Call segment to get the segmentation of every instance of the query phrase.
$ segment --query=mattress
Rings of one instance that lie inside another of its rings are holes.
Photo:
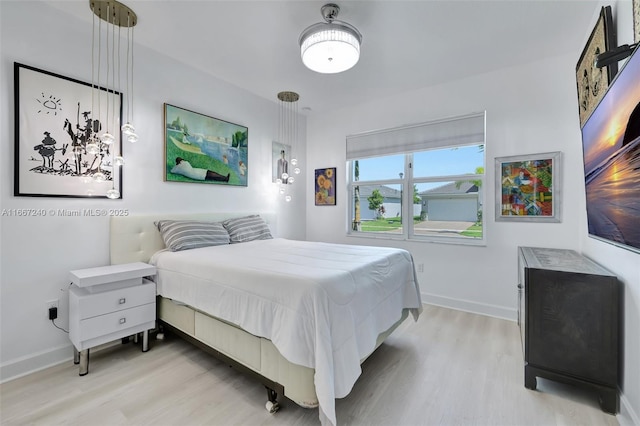
[[[314,381],[322,419],[335,424],[335,399],[348,395],[361,372],[360,361],[374,350],[378,335],[399,320],[405,307],[411,310],[416,320],[421,310],[420,294],[410,253],[401,249],[296,241],[279,238],[175,252],[164,250],[156,253],[149,261],[157,267],[157,290],[159,295],[184,303],[210,315],[232,323],[254,335],[271,340],[280,353],[291,363],[315,369]]]

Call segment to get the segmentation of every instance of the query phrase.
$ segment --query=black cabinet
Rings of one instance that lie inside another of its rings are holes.
[[[619,370],[619,351],[620,285],[616,276],[589,259],[571,250],[524,247],[519,247],[518,252],[518,319],[523,345],[525,365],[525,387],[536,390],[536,377],[587,387],[598,392],[601,410],[611,413],[617,413],[619,404],[618,388]]]

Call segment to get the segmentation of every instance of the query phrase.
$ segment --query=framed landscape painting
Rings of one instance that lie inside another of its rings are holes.
[[[336,206],[336,167],[331,168],[315,169],[315,206]]]
[[[248,128],[243,126],[214,118],[168,104],[164,104],[165,147],[164,166],[164,173],[165,181],[217,184],[237,186],[247,186],[248,174]]]
[[[117,189],[122,198],[122,183],[121,168],[113,163],[114,156],[122,156],[121,134],[120,130],[122,97],[120,93],[19,63],[14,63],[15,102],[14,196],[90,198],[106,198],[108,190]],[[99,142],[90,144],[97,135],[107,131],[116,139],[110,144]],[[99,118],[95,111],[103,111]]]
[[[495,163],[496,185],[496,221],[522,221],[561,222],[560,209],[560,171],[561,152],[556,152],[531,155],[496,158]]]

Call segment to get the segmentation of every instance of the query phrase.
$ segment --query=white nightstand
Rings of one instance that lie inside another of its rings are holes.
[[[155,328],[156,314],[156,290],[155,283],[144,278],[156,274],[156,267],[140,262],[69,271],[72,284],[69,293],[69,336],[75,348],[74,362],[80,365],[80,376],[88,374],[89,349],[98,345],[133,335],[143,333],[142,352],[148,351],[148,330]]]

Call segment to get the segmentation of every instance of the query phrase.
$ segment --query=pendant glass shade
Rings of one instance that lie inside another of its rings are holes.
[[[95,155],[99,153],[100,151],[98,144],[94,143],[88,143],[86,146],[86,151],[88,154]]]
[[[101,142],[108,145],[112,144],[114,142],[115,138],[111,133],[105,132],[100,138]]]
[[[107,179],[105,174],[99,171],[93,174],[93,180],[97,182],[105,182],[106,180]]]
[[[121,129],[123,133],[123,134],[127,135],[127,136],[135,133],[135,129],[133,125],[130,123],[128,122],[123,125],[122,125]]]
[[[112,189],[107,191],[106,196],[110,199],[116,199],[120,198],[120,193],[119,191],[115,189]]]
[[[327,4],[320,9],[326,22],[312,25],[303,31],[299,39],[302,62],[310,69],[317,72],[330,74],[343,72],[351,68],[358,62],[360,55],[360,47],[362,40],[362,35],[355,27],[345,22],[335,21],[340,8],[334,4]]]

